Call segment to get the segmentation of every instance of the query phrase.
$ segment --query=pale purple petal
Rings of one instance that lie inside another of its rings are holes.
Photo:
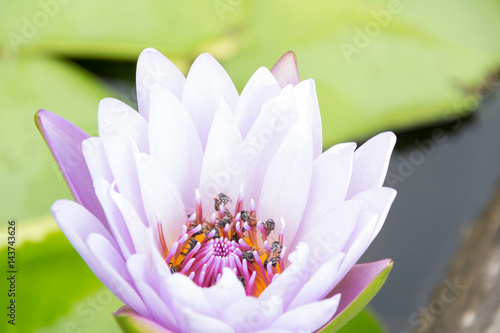
[[[83,156],[82,149],[82,141],[90,137],[89,135],[73,124],[59,116],[46,110],[39,110],[35,116],[37,126],[53,155],[76,202],[80,203],[85,207],[106,226],[106,219],[101,206],[94,192],[91,177]]]
[[[134,142],[130,140],[117,135],[109,134],[101,136],[102,143],[108,159],[109,165],[112,171],[116,185],[119,191],[131,204],[142,222],[147,226],[147,220],[141,196],[140,185],[139,183],[136,162],[137,147],[134,146]]]
[[[181,307],[178,309],[182,312],[184,319],[184,323],[187,329],[187,332],[194,333],[234,333],[235,331],[226,323],[218,319],[213,318],[213,317],[197,313],[190,308]]]
[[[111,98],[104,98],[99,104],[98,116],[99,134],[102,137],[106,135],[116,135],[126,139],[129,139],[135,143],[140,151],[145,153],[149,152],[148,129],[148,123],[143,117],[128,105],[118,100]]]
[[[188,211],[194,211],[194,205],[193,196],[198,185],[203,157],[203,150],[195,127],[189,115],[180,101],[170,91],[159,88],[154,90],[151,95],[151,101],[149,131],[150,149],[151,155],[156,157],[164,166],[170,175],[172,181],[178,189],[181,194],[185,206]]]
[[[239,99],[236,109],[234,113],[243,139],[247,134],[260,112],[262,107],[266,102],[280,93],[281,89],[274,77],[268,69],[264,67],[261,67],[254,73],[245,86]]]
[[[121,212],[112,199],[109,194],[111,187],[107,181],[101,178],[94,178],[94,184],[97,195],[104,209],[112,235],[117,242],[124,258],[128,258],[131,254],[135,252],[133,243],[126,223]]]
[[[286,312],[275,321],[269,328],[288,329],[297,332],[313,332],[323,326],[333,315],[336,311],[339,305],[340,295],[336,295],[331,298],[301,306]]]
[[[151,315],[137,291],[133,286],[132,280],[127,270],[125,261],[121,255],[109,241],[105,237],[100,234],[90,234],[87,240],[88,247],[96,259],[100,266],[97,270],[93,270],[97,277],[123,302],[139,314],[147,318],[151,318]]]
[[[213,286],[209,288],[204,288],[202,289],[206,297],[211,303],[214,308],[216,315],[220,318],[226,307],[231,305],[235,302],[242,298],[246,297],[244,289],[241,282],[237,278],[233,271],[229,268],[224,268],[222,276],[218,282]]]
[[[102,140],[98,137],[91,137],[82,141],[82,149],[84,157],[92,179],[101,178],[105,180],[110,183],[113,182],[114,178],[107,159],[102,142]]]
[[[315,159],[322,154],[322,148],[323,144],[322,135],[322,130],[320,110],[316,93],[316,87],[313,79],[308,79],[297,84],[294,88],[294,94],[296,97],[296,102],[299,112],[304,113],[308,113],[313,135],[313,157]]]
[[[212,126],[209,134],[200,177],[200,189],[204,212],[204,217],[209,218],[213,211],[213,198],[220,193],[224,193],[233,199],[237,199],[239,191],[240,185],[245,182],[246,171],[245,170],[246,165],[238,151],[242,141],[241,136],[234,117],[226,103],[221,99],[220,106],[214,118]]]
[[[149,226],[153,229],[153,233],[158,237],[158,225],[161,221],[164,237],[167,244],[173,244],[177,239],[180,233],[182,224],[186,219],[186,214],[182,200],[178,189],[173,183],[167,172],[163,166],[158,160],[145,154],[141,154],[138,158],[137,162],[137,166],[143,200],[149,222]]]
[[[396,141],[396,136],[391,132],[385,132],[373,137],[355,151],[351,181],[346,199],[349,199],[358,193],[362,192],[371,188],[382,186],[386,175],[391,154]]]
[[[131,325],[131,327],[141,329],[149,333],[174,333],[174,331],[167,330],[167,329],[159,325],[155,322],[151,320],[145,318],[138,315],[134,312],[127,306],[122,306],[118,311],[113,314],[116,317],[126,317],[127,324]]]
[[[200,55],[192,65],[188,74],[183,93],[182,101],[187,110],[190,114],[194,124],[197,129],[203,148],[205,148],[214,116],[219,107],[221,96],[225,100],[232,112],[234,112],[239,96],[237,91],[229,76],[219,63],[210,55],[206,53]]]
[[[335,204],[344,200],[350,182],[353,154],[355,147],[354,143],[338,144],[332,147],[318,158],[314,160],[311,183],[305,211],[296,238],[292,244],[296,244],[300,240],[300,236],[316,225],[316,221],[328,213]]]
[[[302,123],[298,123],[289,133],[273,158],[265,175],[263,185],[257,210],[262,219],[272,218],[276,221],[280,221],[281,217],[285,220],[286,224],[284,239],[288,241],[293,239],[298,228],[306,205],[308,192],[311,180],[313,162],[312,155],[312,140],[311,129]]]
[[[289,51],[283,55],[272,68],[271,72],[274,76],[282,88],[283,88],[289,84],[295,85],[299,83],[300,81],[298,73],[297,64],[295,54],[291,51]]]
[[[268,299],[257,299],[253,297],[247,297],[239,299],[226,308],[221,314],[221,319],[239,332],[252,332],[258,330],[267,328],[273,322],[283,313],[283,302],[280,296],[276,295]]]
[[[145,255],[137,255],[137,254],[130,257],[127,261],[126,265],[136,287],[155,321],[161,324],[168,329],[174,331],[178,329],[177,325],[174,326],[177,322],[173,313],[163,300],[162,300],[154,289],[152,282],[150,259]]]
[[[150,92],[157,87],[163,87],[171,92],[181,100],[185,81],[185,77],[177,67],[168,59],[164,55],[152,48],[146,48],[141,54],[138,59],[136,77],[137,100],[140,113],[147,120],[149,119],[150,97]]]

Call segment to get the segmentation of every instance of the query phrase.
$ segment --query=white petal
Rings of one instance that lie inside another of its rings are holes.
[[[130,254],[135,252],[133,243],[126,223],[121,212],[112,199],[109,194],[111,188],[109,183],[105,180],[101,178],[94,178],[94,183],[96,194],[102,206],[107,218],[110,229],[119,246],[124,258],[128,258]]]
[[[179,273],[177,274],[172,274],[168,276],[164,280],[165,285],[169,295],[172,300],[174,307],[190,309],[196,313],[209,316],[214,316],[214,312],[209,300],[206,299],[201,287],[198,286],[185,275]]]
[[[281,89],[275,78],[267,68],[261,67],[254,73],[245,86],[240,97],[235,111],[235,115],[242,137],[245,137],[261,110],[263,104],[273,97],[278,95],[280,93]]]
[[[233,303],[242,298],[246,297],[244,289],[242,283],[238,280],[236,276],[232,270],[228,268],[224,268],[223,274],[218,282],[213,286],[209,288],[202,288],[203,291],[206,297],[211,303],[214,309],[215,313],[219,315],[223,313],[225,307],[229,306]]]
[[[363,201],[363,211],[373,212],[379,216],[378,222],[375,228],[371,237],[371,241],[375,238],[381,229],[397,193],[394,189],[385,187],[381,187],[372,189],[359,193],[352,198],[352,200],[358,200]],[[356,230],[358,230],[361,228],[357,225]]]
[[[150,253],[150,248],[152,240],[152,230],[147,228],[141,221],[130,203],[124,197],[124,196],[114,190],[112,186],[111,188],[110,186],[109,195],[116,205],[120,211],[126,224],[134,246],[134,253]]]
[[[347,143],[334,146],[315,160],[314,159],[311,183],[305,211],[296,238],[293,244],[294,246],[300,239],[300,235],[304,234],[316,224],[317,220],[321,218],[329,212],[335,204],[344,200],[346,195],[350,180],[353,154],[355,147],[355,143]]]
[[[142,200],[135,158],[137,148],[134,146],[134,142],[128,139],[115,135],[105,135],[101,137],[103,146],[119,192],[130,202],[142,222],[146,225],[147,221]]]
[[[149,258],[145,255],[137,255],[137,254],[130,257],[127,261],[126,265],[137,289],[141,295],[153,318],[157,322],[171,330],[178,329],[177,321],[173,313],[163,300],[159,297],[152,284],[151,268]]]
[[[259,300],[264,301],[283,300],[283,309],[287,309],[289,305],[303,286],[306,284],[312,273],[308,268],[308,264],[310,256],[310,251],[307,243],[299,243],[296,250],[289,255],[289,259],[292,263],[284,270],[282,274],[275,279],[259,296]]]
[[[217,61],[210,55],[206,53],[200,55],[193,63],[188,74],[183,93],[182,101],[190,115],[198,132],[203,147],[205,147],[207,140],[209,131],[215,114],[219,107],[221,96],[225,100],[231,110],[234,111],[238,100],[238,93],[233,83],[227,73]]]
[[[340,281],[337,277],[344,255],[341,251],[336,256],[332,256],[333,258],[329,260],[318,269],[316,271],[300,291],[290,305],[288,311],[301,306],[324,299]]]
[[[298,111],[294,103],[292,86],[288,86],[281,91],[280,95],[273,98],[264,104],[260,113],[245,138],[240,148],[240,153],[247,165],[247,181],[245,184],[245,196],[255,200],[256,204],[258,205],[264,177],[270,163],[289,132],[299,120]]]
[[[186,332],[193,333],[234,333],[235,331],[226,323],[220,320],[204,315],[196,313],[190,308],[181,307],[180,310],[184,316],[183,315],[184,319],[183,323],[188,327]]]
[[[221,192],[226,194],[232,199],[234,204],[238,196],[240,186],[244,181],[246,175],[245,166],[238,151],[241,144],[242,140],[233,115],[224,100],[221,100],[220,106],[215,116],[212,127],[209,135],[203,162],[200,180],[200,189],[205,217],[209,218],[213,211],[213,198]]]
[[[186,223],[186,215],[183,203],[178,189],[173,183],[163,166],[158,160],[145,154],[140,154],[137,158],[137,168],[140,182],[143,201],[149,223],[149,225],[153,230],[154,235],[158,235],[158,223],[157,219],[160,218],[166,243],[167,245],[171,245],[177,240],[180,233],[182,224]]]
[[[185,77],[175,65],[161,53],[152,48],[147,48],[140,54],[137,65],[136,79],[137,93],[137,100],[140,113],[147,120],[149,119],[150,97],[150,92],[158,86],[167,89],[181,100],[185,81]]]
[[[271,162],[264,178],[264,181],[257,210],[261,219],[273,218],[276,222],[283,218],[287,224],[285,230],[284,239],[288,241],[293,239],[299,226],[306,204],[311,180],[313,163],[312,156],[312,142],[311,129],[302,123],[298,123],[288,134],[284,141]]]
[[[288,329],[298,333],[301,332],[306,333],[313,332],[320,328],[332,318],[336,311],[340,300],[340,295],[336,295],[329,299],[327,299],[317,302],[305,305],[286,312],[274,322],[270,328],[281,329]]]
[[[363,201],[348,201],[336,204],[329,212],[317,220],[308,230],[304,230],[302,234],[298,234],[296,240],[290,245],[294,248],[296,242],[304,242],[308,244],[311,252],[310,269],[314,272],[322,264],[326,261],[336,256],[345,248],[346,244],[352,237],[353,230],[357,227],[358,220],[363,207]]]
[[[99,104],[98,119],[99,134],[101,138],[105,135],[117,135],[134,141],[141,152],[148,152],[148,126],[147,122],[142,116],[129,106],[118,100],[111,98],[105,98]]]
[[[87,139],[82,142],[82,151],[85,158],[86,163],[90,173],[93,179],[100,178],[104,179],[110,183],[113,181],[113,175],[110,168],[102,142],[102,140],[98,137],[92,137]]]
[[[299,112],[308,114],[308,120],[312,128],[313,138],[313,156],[316,158],[321,155],[323,142],[322,141],[322,131],[320,110],[317,98],[315,83],[313,79],[308,79],[301,82],[294,87],[294,94],[296,97],[296,102]]]
[[[132,309],[140,315],[151,319],[151,314],[133,286],[132,280],[127,270],[125,260],[108,241],[106,238],[99,234],[91,234],[88,238],[87,243],[89,248],[97,260],[100,264],[100,270],[94,271],[100,279],[115,295]]]
[[[391,132],[384,132],[372,138],[355,151],[351,181],[346,198],[349,199],[358,193],[362,192],[371,188],[382,186],[386,175],[391,154],[396,141],[396,136]]]
[[[277,295],[271,298],[262,300],[251,297],[242,298],[233,303],[229,306],[221,313],[222,319],[232,327],[239,333],[253,332],[257,330],[267,328],[278,317],[283,313],[283,300]]]
[[[149,124],[150,146],[151,155],[156,157],[165,167],[171,179],[180,192],[186,209],[190,212],[194,212],[194,197],[195,191],[199,184],[199,180],[203,156],[203,152],[199,138],[193,123],[189,115],[180,101],[171,93],[167,90],[159,88],[154,90],[151,95],[150,120]]]

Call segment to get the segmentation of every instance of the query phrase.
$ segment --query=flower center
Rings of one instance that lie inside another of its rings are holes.
[[[160,223],[158,227],[160,242],[164,257],[170,268],[172,273],[179,272],[186,275],[201,287],[208,287],[216,283],[220,278],[225,267],[232,269],[245,288],[246,294],[257,296],[284,270],[284,257],[287,249],[283,245],[283,235],[285,224],[282,219],[278,240],[267,239],[276,226],[274,220],[268,219],[264,222],[257,219],[254,201],[252,199],[249,210],[243,210],[243,193],[242,188],[233,214],[225,207],[233,201],[226,195],[221,192],[214,200],[214,212],[209,220],[203,218],[202,207],[199,191],[196,191],[196,212],[191,215],[183,226],[178,240],[169,249],[165,241]]]

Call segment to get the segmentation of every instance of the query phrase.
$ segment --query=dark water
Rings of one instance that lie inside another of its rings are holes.
[[[372,307],[386,324],[391,332],[399,333],[416,329],[410,322],[411,315],[429,302],[434,287],[443,281],[449,263],[467,229],[481,214],[487,206],[500,179],[500,93],[497,92],[482,103],[478,111],[471,116],[449,124],[398,134],[398,142],[389,167],[389,177],[385,185],[398,189],[398,194],[382,231],[361,260],[367,262],[391,257],[396,263],[384,287],[371,303]],[[76,62],[98,75],[121,93],[122,99],[134,102],[135,63],[127,62],[120,63],[85,60],[77,60]]]
[[[397,189],[398,194],[383,229],[362,260],[371,261],[388,257],[394,260],[394,267],[384,287],[371,304],[393,333],[417,328],[411,324],[411,315],[429,302],[434,287],[444,281],[448,265],[468,228],[481,214],[487,207],[500,179],[500,93],[497,92],[481,104],[480,108],[473,116],[447,126],[441,126],[399,135],[395,153],[392,158],[389,170],[391,176],[386,180],[386,184]],[[431,143],[432,131],[443,134],[439,141]]]

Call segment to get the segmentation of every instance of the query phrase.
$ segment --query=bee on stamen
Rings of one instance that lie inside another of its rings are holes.
[[[171,263],[169,263],[169,265],[171,273],[175,273],[179,271],[179,267],[176,266]]]
[[[249,263],[253,263],[255,260],[254,255],[252,251],[247,251],[243,253],[242,258],[242,259],[246,259]]]
[[[237,277],[238,279],[242,284],[245,289],[246,287],[245,278],[243,276],[239,276]]]
[[[225,206],[228,202],[232,202],[232,201],[228,196],[223,193],[219,193],[219,195],[215,198],[214,199],[214,207],[216,211],[219,211],[221,203]]]
[[[241,221],[245,222],[249,222],[251,220],[251,216],[249,212],[244,210],[243,209],[240,213],[240,217]]]
[[[221,228],[224,228],[226,225],[231,223],[231,222],[230,218],[226,216],[227,217],[225,217],[217,222],[217,226]]]
[[[278,262],[278,258],[276,257],[272,257],[269,261],[267,258],[264,262],[264,267],[267,267],[268,263],[271,262],[273,267],[277,267],[276,266]]]
[[[275,229],[275,223],[273,219],[268,219],[265,223],[264,225],[266,230],[266,235],[269,236],[270,232]]]
[[[282,250],[283,247],[279,241],[274,241],[271,246],[271,251],[272,251],[277,254],[280,254]]]

